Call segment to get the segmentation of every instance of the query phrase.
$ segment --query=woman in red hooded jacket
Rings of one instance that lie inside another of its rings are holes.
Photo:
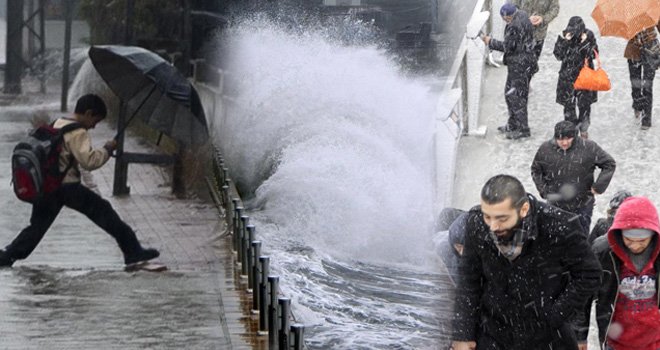
[[[603,268],[603,277],[596,301],[596,318],[598,325],[600,342],[604,349],[621,350],[660,350],[660,296],[658,286],[660,278],[660,266],[658,237],[660,233],[660,224],[655,206],[645,197],[633,196],[623,201],[606,236],[598,237],[592,247]],[[578,339],[586,340],[589,319],[587,316],[578,335]],[[589,315],[590,302],[584,316]],[[582,349],[586,348],[583,342]]]

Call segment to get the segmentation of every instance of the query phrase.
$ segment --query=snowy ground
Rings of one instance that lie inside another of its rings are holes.
[[[484,182],[493,175],[505,173],[517,176],[531,193],[538,195],[530,175],[530,164],[539,145],[552,137],[554,124],[563,119],[562,107],[555,102],[555,92],[560,62],[555,59],[552,53],[557,36],[566,26],[570,17],[581,16],[589,29],[596,33],[604,69],[608,72],[612,83],[612,90],[599,94],[599,101],[592,105],[591,126],[589,130],[590,138],[599,144],[617,160],[617,170],[607,191],[596,199],[593,222],[604,216],[610,198],[617,190],[626,189],[634,194],[648,196],[656,205],[660,205],[660,181],[658,161],[660,157],[660,128],[657,117],[660,112],[660,96],[654,102],[656,118],[652,129],[641,132],[639,122],[633,118],[631,92],[627,63],[623,56],[626,41],[620,38],[600,37],[596,26],[590,15],[596,0],[571,1],[560,0],[560,15],[551,23],[539,65],[541,70],[532,80],[529,107],[529,123],[533,137],[516,141],[507,140],[495,129],[506,122],[507,112],[503,94],[506,69],[488,67],[485,76],[480,124],[489,126],[486,137],[464,137],[461,141],[458,157],[453,203],[457,207],[466,209],[478,203],[480,190]],[[660,94],[660,87],[657,78],[653,89]]]

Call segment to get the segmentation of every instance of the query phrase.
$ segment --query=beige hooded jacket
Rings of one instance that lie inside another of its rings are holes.
[[[61,171],[65,170],[71,161],[74,162],[63,179],[63,183],[75,183],[81,181],[79,166],[86,170],[92,171],[101,167],[109,160],[110,154],[105,148],[101,147],[93,150],[90,136],[88,132],[85,128],[80,128],[69,132],[64,135],[64,143],[62,151],[59,158],[59,167]],[[75,120],[64,118],[60,118],[55,121],[54,128],[61,128],[66,125],[75,122]]]

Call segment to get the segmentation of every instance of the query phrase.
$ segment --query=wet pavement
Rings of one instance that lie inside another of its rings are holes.
[[[10,269],[0,269],[0,349],[252,349],[264,346],[247,330],[245,310],[240,301],[246,292],[237,288],[232,266],[232,258],[217,209],[208,201],[197,199],[177,199],[171,195],[167,167],[130,164],[129,171],[130,196],[111,197],[114,166],[112,160],[102,168],[91,173],[90,185],[110,201],[125,221],[134,228],[144,245],[161,250],[161,261],[169,267],[169,271],[160,273],[140,271],[132,273],[124,272],[122,256],[114,240],[79,213],[65,208],[38,247],[28,259],[19,261]],[[0,245],[5,246],[27,224],[31,206],[16,199],[10,184],[10,157],[13,146],[30,128],[29,120],[34,110],[45,106],[30,108],[0,107],[0,168],[0,197],[3,209],[0,213]],[[115,134],[104,121],[91,133],[94,144],[101,145]],[[154,152],[134,137],[128,137],[126,150]]]

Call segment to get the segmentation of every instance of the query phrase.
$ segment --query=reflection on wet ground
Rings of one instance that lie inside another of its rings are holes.
[[[14,349],[35,348],[153,348],[216,348],[225,342],[222,330],[208,325],[218,325],[221,312],[213,276],[209,273],[183,273],[170,272],[160,273],[86,270],[68,270],[39,266],[23,266],[0,272],[0,328],[3,334],[2,348]]]

